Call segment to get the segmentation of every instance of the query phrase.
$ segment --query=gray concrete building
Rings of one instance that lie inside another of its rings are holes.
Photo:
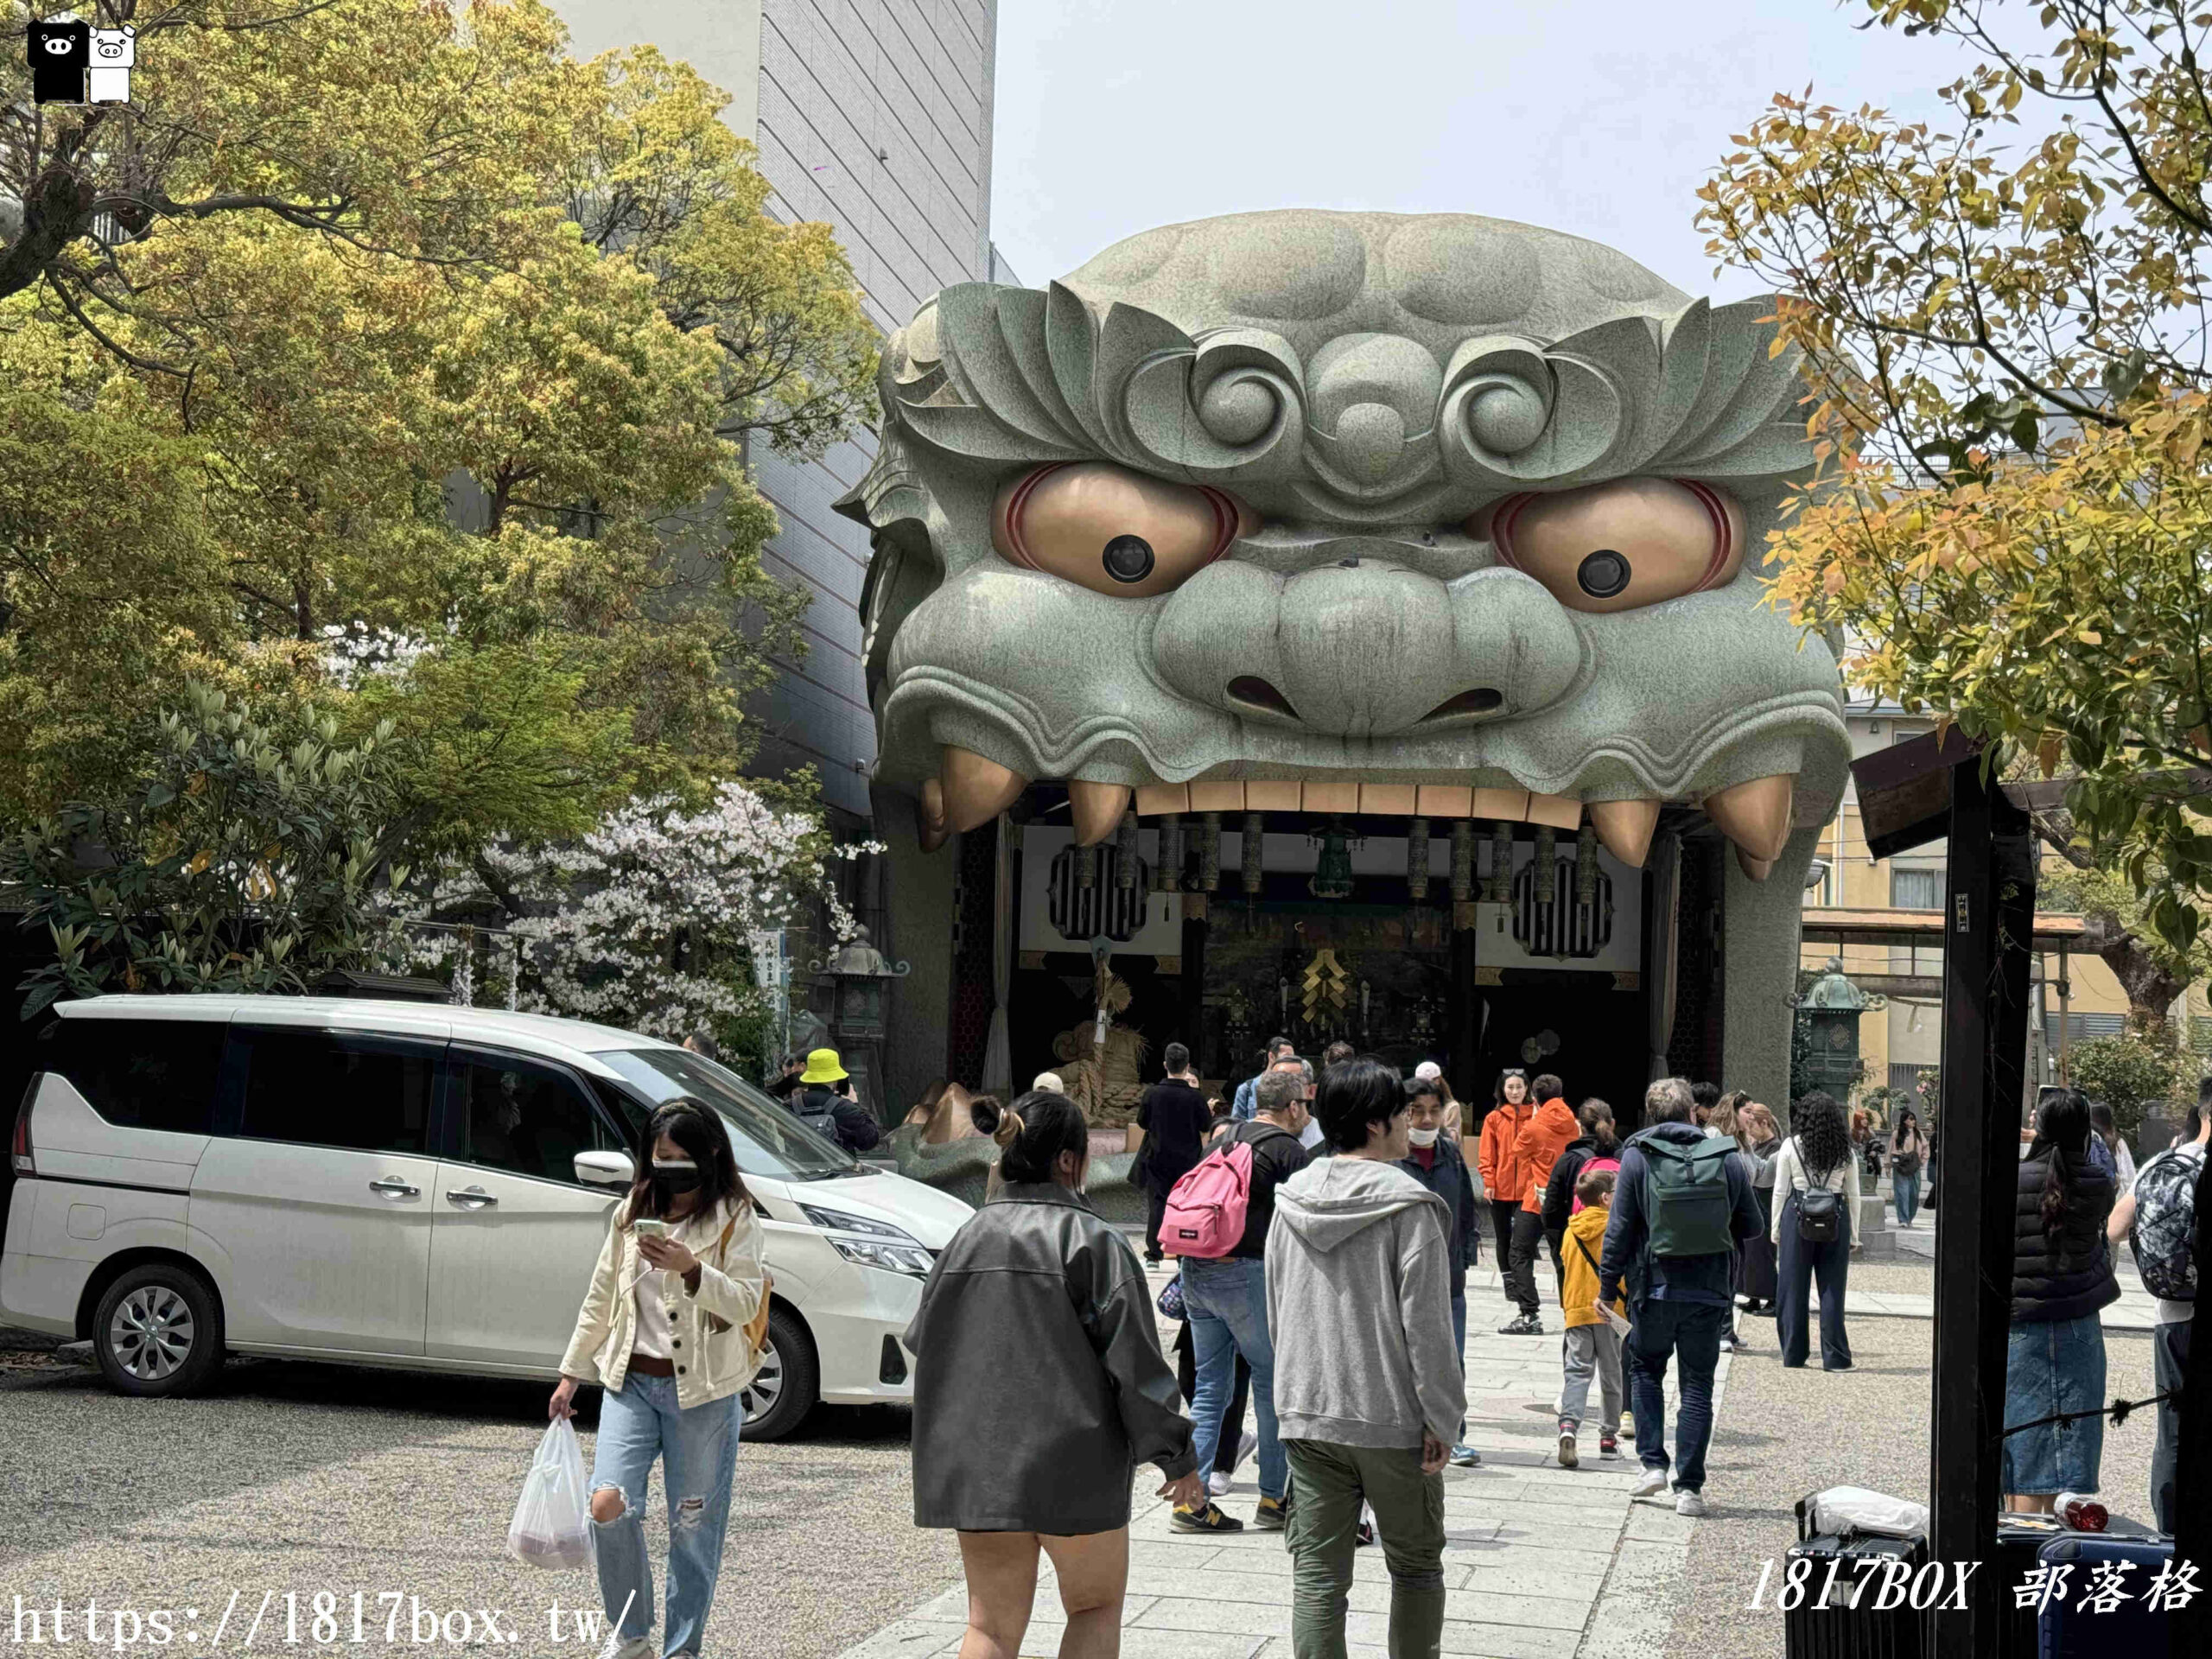
[[[725,120],[759,145],[760,168],[773,190],[769,210],[785,219],[827,221],[848,252],[875,322],[887,333],[904,323],[921,300],[950,283],[1014,277],[995,269],[988,228],[996,0],[551,0],[571,32],[576,56],[645,41],[691,65],[732,96]],[[866,531],[831,512],[830,505],[866,473],[874,448],[865,432],[813,464],[796,465],[763,450],[750,460],[782,523],[766,560],[772,574],[804,583],[816,595],[804,623],[810,648],[804,662],[789,665],[753,709],[766,733],[756,765],[766,773],[812,764],[843,833],[855,832],[872,817],[868,779],[876,740],[862,677],[858,604],[869,550]]]
[[[921,301],[951,283],[1020,280],[999,262],[989,233],[996,0],[552,0],[580,57],[646,41],[691,66],[731,95],[724,120],[754,143],[779,218],[828,222],[848,253],[875,323],[887,334],[904,324]],[[870,551],[868,531],[831,511],[831,504],[864,476],[876,451],[873,433],[861,432],[813,464],[796,465],[763,449],[749,458],[782,523],[766,559],[772,573],[811,588],[805,659],[789,664],[751,709],[765,732],[754,766],[765,775],[812,765],[839,836],[914,840],[912,798],[870,788],[877,742],[861,662],[859,601]],[[871,1104],[911,1103],[944,1067],[950,989],[942,972],[918,972],[890,989],[882,1037],[861,1040],[841,1022],[840,1040]],[[945,961],[954,924],[953,861],[949,855],[887,880],[886,860],[864,861],[855,907],[889,956],[923,963]],[[827,984],[793,1001],[823,1002]]]

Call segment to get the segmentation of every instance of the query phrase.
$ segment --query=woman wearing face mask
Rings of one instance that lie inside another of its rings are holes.
[[[1478,1262],[1483,1207],[1456,1138],[1449,1133],[1451,1109],[1444,1102],[1441,1079],[1417,1075],[1404,1086],[1408,1107],[1408,1152],[1399,1166],[1445,1202],[1450,1212],[1446,1239],[1454,1339],[1464,1382],[1466,1318],[1465,1279],[1468,1268]],[[1471,1467],[1481,1462],[1478,1451],[1466,1443],[1464,1417],[1448,1460],[1454,1466]]]
[[[1033,1604],[1040,1550],[1053,1564],[1066,1621],[1062,1654],[1116,1653],[1128,1569],[1128,1522],[1135,1465],[1153,1462],[1164,1479],[1158,1494],[1194,1509],[1207,1504],[1174,1375],[1162,1354],[1146,1277],[1132,1248],[1083,1196],[1090,1134],[1081,1110],[1063,1094],[1032,1090],[999,1120],[1003,1185],[956,1234],[935,1265],[904,1344],[916,1357],[912,1464],[916,1525],[957,1530],[969,1592],[968,1628],[960,1651],[970,1659],[995,1659],[1020,1651]]]
[[[550,1402],[551,1416],[568,1417],[579,1384],[594,1381],[604,1388],[590,1498],[600,1583],[610,1633],[600,1659],[696,1659],[721,1563],[741,1422],[740,1395],[760,1361],[746,1331],[770,1291],[763,1262],[764,1234],[721,1123],[701,1101],[677,1096],[655,1109],[634,1154],[639,1179],[615,1209]],[[655,1459],[664,1462],[671,1526],[664,1643],[652,1643],[653,1592],[641,1519]]]

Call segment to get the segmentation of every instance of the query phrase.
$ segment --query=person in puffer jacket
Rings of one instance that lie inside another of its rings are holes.
[[[2116,1200],[2113,1176],[2092,1154],[2089,1103],[2076,1089],[2046,1087],[2036,1114],[2034,1138],[2018,1169],[2012,1313],[2005,1382],[2005,1425],[2011,1427],[2075,1412],[2094,1413],[2105,1401],[2107,1362],[2099,1313],[2120,1297],[2104,1226]],[[2103,1419],[2090,1415],[2006,1434],[2001,1447],[2001,1484],[2009,1510],[2050,1513],[2059,1492],[2094,1493],[2099,1488]]]
[[[1594,1375],[1600,1385],[1601,1411],[1599,1451],[1603,1459],[1617,1459],[1624,1389],[1622,1337],[1598,1307],[1599,1267],[1618,1168],[1590,1167],[1601,1160],[1587,1160],[1575,1190],[1583,1206],[1571,1217],[1567,1230],[1562,1313],[1566,1329],[1562,1351],[1563,1371],[1557,1456],[1561,1467],[1578,1465],[1577,1436],[1587,1408],[1590,1384]],[[1626,1301],[1617,1297],[1612,1310],[1625,1319]]]
[[[1393,1583],[1389,1648],[1393,1654],[1436,1654],[1445,1618],[1443,1471],[1465,1405],[1465,1390],[1452,1337],[1448,1205],[1395,1164],[1409,1154],[1408,1104],[1395,1071],[1381,1062],[1360,1057],[1325,1072],[1316,1104],[1333,1156],[1313,1163],[1280,1185],[1266,1253],[1268,1321],[1275,1338],[1274,1402],[1294,1493],[1286,1534],[1294,1564],[1293,1651],[1301,1655],[1341,1652],[1362,1503],[1372,1507]]]

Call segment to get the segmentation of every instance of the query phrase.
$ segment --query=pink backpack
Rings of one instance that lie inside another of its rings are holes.
[[[1216,1259],[1227,1256],[1241,1240],[1246,1226],[1251,1182],[1253,1155],[1250,1143],[1234,1141],[1213,1151],[1177,1181],[1167,1198],[1159,1235],[1163,1253],[1177,1256]]]
[[[1618,1173],[1620,1166],[1618,1158],[1599,1157],[1586,1161],[1576,1172],[1577,1181],[1584,1175],[1606,1170]],[[1579,1213],[1586,1207],[1580,1197],[1574,1197],[1570,1213]]]

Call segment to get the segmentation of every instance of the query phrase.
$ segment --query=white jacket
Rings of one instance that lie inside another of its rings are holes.
[[[664,1272],[661,1286],[671,1325],[678,1404],[687,1409],[727,1397],[750,1382],[760,1363],[742,1329],[757,1314],[766,1287],[763,1230],[751,1205],[739,1210],[726,1247],[716,1249],[732,1210],[725,1204],[708,1216],[690,1217],[672,1228],[672,1236],[691,1249],[701,1262],[697,1291],[689,1290],[682,1275]],[[626,1374],[637,1333],[636,1285],[642,1274],[658,1272],[640,1255],[637,1235],[626,1226],[626,1200],[610,1210],[608,1230],[560,1368],[563,1375],[619,1391]],[[723,1322],[720,1330],[709,1327],[708,1313]]]
[[[1796,1136],[1789,1136],[1774,1159],[1774,1200],[1770,1230],[1771,1243],[1780,1243],[1783,1209],[1790,1192],[1804,1192],[1815,1185],[1807,1166]],[[1862,1194],[1857,1148],[1849,1151],[1841,1165],[1825,1172],[1821,1185],[1842,1195],[1843,1218],[1842,1238],[1847,1242],[1858,1242],[1859,1205]]]

